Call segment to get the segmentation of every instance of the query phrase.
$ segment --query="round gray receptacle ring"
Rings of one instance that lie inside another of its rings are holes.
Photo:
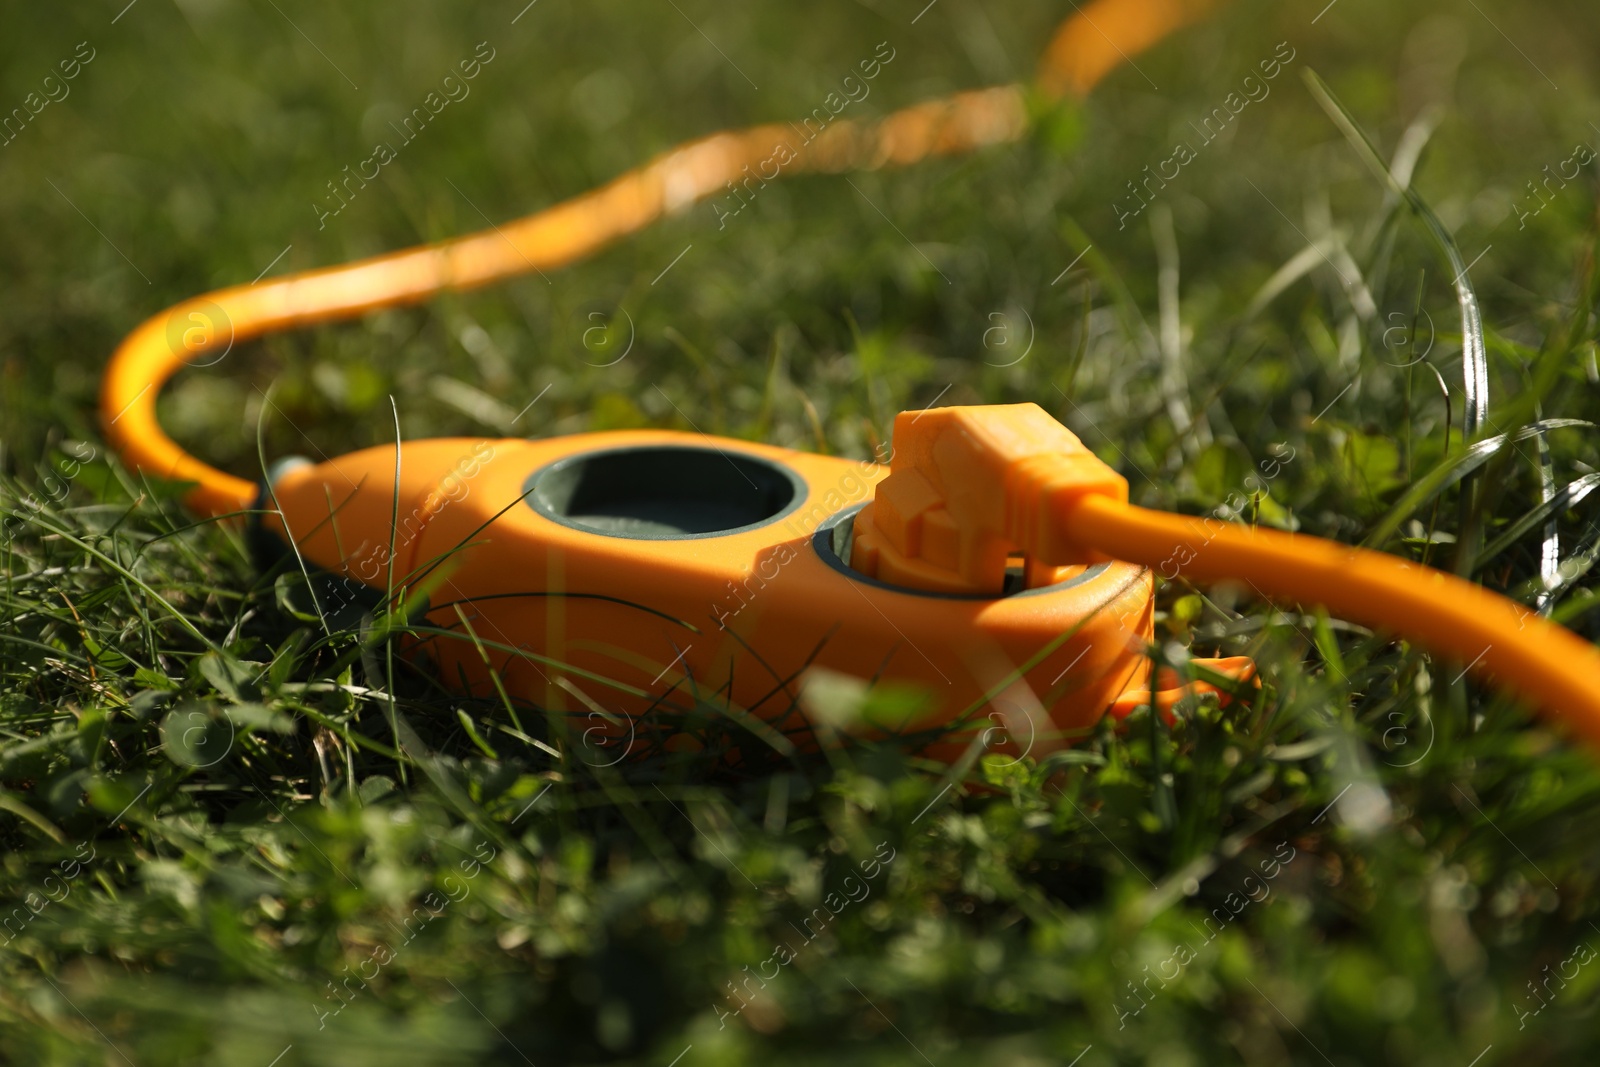
[[[775,461],[749,453],[688,445],[639,445],[592,451],[565,457],[534,472],[523,485],[526,501],[536,513],[561,525],[604,536],[644,540],[677,540],[725,536],[759,528],[792,513],[807,498],[807,485],[794,471]]]

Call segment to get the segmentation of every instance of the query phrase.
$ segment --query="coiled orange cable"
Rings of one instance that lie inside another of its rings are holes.
[[[1026,89],[1010,85],[964,92],[905,108],[874,123],[837,120],[807,145],[787,123],[721,132],[679,146],[601,187],[521,219],[438,243],[249,285],[226,288],[178,304],[139,325],[114,352],[103,378],[100,411],[108,441],[130,467],[170,480],[196,483],[185,502],[198,513],[216,515],[247,509],[256,498],[255,484],[210,466],[182,449],[161,430],[154,403],[161,387],[182,365],[214,352],[223,337],[232,344],[268,333],[348,317],[389,306],[422,301],[442,291],[479,286],[522,273],[564,266],[720,190],[787,144],[795,156],[787,172],[832,172],[897,165],[1020,139],[1029,127]],[[1217,0],[1094,0],[1062,23],[1043,57],[1037,88],[1048,99],[1083,95],[1119,64],[1219,5]]]

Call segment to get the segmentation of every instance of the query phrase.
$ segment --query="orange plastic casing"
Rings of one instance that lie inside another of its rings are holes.
[[[291,534],[304,562],[336,576],[322,610],[341,608],[339,589],[409,589],[428,604],[410,648],[432,660],[445,684],[497,698],[496,674],[511,701],[585,719],[580,728],[627,738],[627,749],[669,739],[687,709],[759,718],[802,747],[815,733],[801,692],[817,667],[875,684],[911,685],[926,694],[925,713],[901,727],[916,730],[959,721],[967,726],[926,749],[936,759],[960,754],[979,732],[993,750],[1041,754],[1093,726],[1125,691],[1148,687],[1153,583],[1149,569],[1116,561],[1059,570],[1055,584],[1003,597],[917,591],[890,586],[849,569],[835,549],[888,467],[734,440],[659,431],[623,431],[534,440],[438,439],[412,442],[396,448],[376,447],[279,475],[262,526],[281,539]],[[604,469],[634,485],[613,495],[660,492],[663,507],[677,494],[725,500],[724,531],[650,538],[597,532],[583,508],[605,512],[605,492],[585,490],[581,472]],[[607,727],[595,709],[617,717]]]

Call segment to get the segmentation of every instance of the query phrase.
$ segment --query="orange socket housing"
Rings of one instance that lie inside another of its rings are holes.
[[[734,716],[754,715],[801,742],[811,727],[796,709],[808,667],[913,685],[927,694],[926,714],[904,727],[922,729],[967,716],[1004,750],[1046,752],[1062,733],[1086,730],[1125,696],[1148,689],[1153,579],[1148,568],[1113,561],[1050,569],[1048,585],[1014,593],[921,590],[890,585],[850,567],[852,517],[890,473],[883,466],[731,440],[657,431],[626,431],[537,440],[430,439],[401,446],[397,486],[395,448],[381,446],[281,474],[271,488],[279,514],[265,513],[263,527],[292,542],[306,562],[336,576],[322,610],[336,611],[356,588],[425,590],[428,600],[418,644],[448,682],[492,698],[499,680],[511,699],[587,717],[596,708],[617,715],[616,723],[588,722],[609,737],[673,733],[673,715],[697,704],[729,703]],[[973,735],[956,733],[928,751],[938,758],[959,754]]]

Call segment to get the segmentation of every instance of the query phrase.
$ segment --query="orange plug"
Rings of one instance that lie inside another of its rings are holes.
[[[1057,565],[1099,563],[1110,557],[1076,547],[1061,537],[1057,517],[1087,495],[1127,503],[1127,481],[1086,448],[1079,439],[1036,404],[947,407],[899,414],[895,420],[891,474],[877,489],[873,502],[856,516],[852,565],[861,572],[891,584],[932,591],[1001,594],[1009,561],[1020,554],[1028,566],[1026,585],[1031,588],[1055,582]]]

